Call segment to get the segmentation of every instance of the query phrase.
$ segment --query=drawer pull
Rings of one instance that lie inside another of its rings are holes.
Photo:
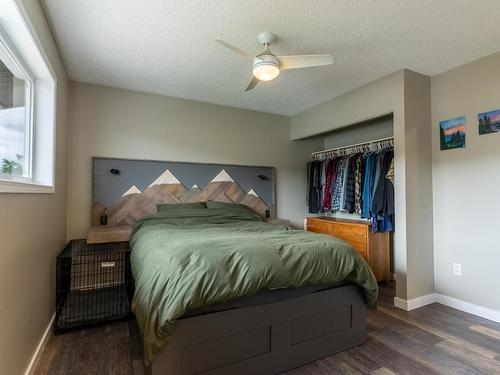
[[[111,262],[101,262],[101,268],[110,268],[115,267],[115,262],[113,261],[109,261]]]

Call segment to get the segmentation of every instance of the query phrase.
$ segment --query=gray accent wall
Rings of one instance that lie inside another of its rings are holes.
[[[168,169],[188,191],[193,185],[197,185],[202,190],[224,169],[240,188],[247,194],[251,189],[269,206],[274,204],[274,175],[272,167],[241,166],[222,164],[193,163],[141,160],[116,159],[111,158],[93,158],[93,203],[98,202],[108,208],[118,201],[127,190],[134,185],[142,192],[164,172]],[[119,175],[109,172],[113,169],[119,170]]]

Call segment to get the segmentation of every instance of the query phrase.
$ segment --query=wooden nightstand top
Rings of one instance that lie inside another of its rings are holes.
[[[87,233],[87,243],[90,244],[104,243],[117,242],[124,242],[129,241],[133,226],[129,225],[122,225],[118,226],[95,226],[91,227]]]

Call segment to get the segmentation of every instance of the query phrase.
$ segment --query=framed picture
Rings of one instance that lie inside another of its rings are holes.
[[[479,135],[482,135],[496,132],[500,132],[500,109],[496,109],[498,110],[493,110],[488,112],[480,113],[478,114],[479,130]]]
[[[439,122],[440,130],[440,150],[448,150],[458,148],[465,148],[465,117],[459,117],[454,119],[444,120]]]

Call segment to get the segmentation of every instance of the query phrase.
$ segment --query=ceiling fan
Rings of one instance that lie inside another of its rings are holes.
[[[274,55],[269,48],[271,43],[277,39],[276,35],[270,32],[262,32],[257,35],[258,40],[264,47],[264,51],[256,56],[249,53],[219,38],[215,38],[215,41],[246,59],[253,60],[253,77],[245,91],[251,90],[261,81],[270,81],[274,79],[279,75],[281,70],[295,69],[302,68],[329,65],[333,63],[333,59],[331,55],[327,54],[323,55],[300,55],[278,56]]]

